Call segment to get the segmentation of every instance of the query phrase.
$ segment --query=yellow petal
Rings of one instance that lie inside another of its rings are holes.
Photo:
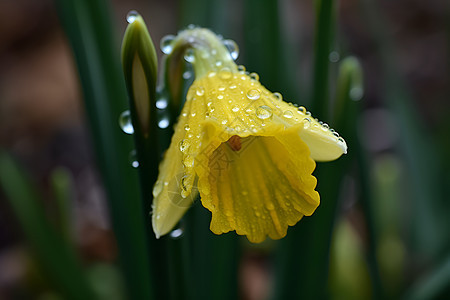
[[[241,148],[237,151],[225,141],[211,153],[204,153],[210,160],[202,162],[208,165],[203,168],[199,168],[199,189],[201,194],[202,204],[212,212],[211,229],[214,233],[219,234],[234,230],[241,235],[246,235],[251,242],[262,242],[268,234],[272,239],[279,239],[286,235],[287,227],[295,224],[305,215],[311,215],[319,204],[319,195],[314,189],[316,185],[316,180],[311,174],[315,167],[314,161],[310,158],[308,148],[300,139],[295,129],[282,132],[277,136],[251,136],[241,139]],[[208,193],[202,193],[206,189]]]
[[[261,242],[268,235],[275,240],[286,235],[287,227],[293,225],[301,219],[303,215],[311,215],[319,204],[319,194],[315,191],[316,179],[311,175],[316,165],[313,159],[326,160],[336,158],[345,152],[338,137],[330,129],[311,117],[307,111],[280,100],[278,94],[274,94],[266,89],[256,80],[243,73],[231,72],[228,68],[218,73],[212,72],[207,75],[195,80],[188,92],[186,102],[175,129],[171,144],[160,167],[160,173],[154,193],[154,213],[153,218],[154,230],[160,234],[169,232],[187,209],[172,206],[174,202],[189,205],[196,194],[194,180],[198,175],[198,189],[203,205],[212,212],[211,230],[217,234],[235,230],[238,234],[246,235],[251,242]],[[179,193],[169,194],[176,185],[170,185],[171,180],[179,185]],[[188,184],[180,183],[180,178],[189,178]]]

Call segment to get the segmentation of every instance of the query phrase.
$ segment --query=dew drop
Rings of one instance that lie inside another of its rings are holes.
[[[188,155],[184,157],[183,162],[184,166],[189,168],[192,167],[193,167],[194,163],[194,158],[191,156]]]
[[[308,118],[304,118],[302,122],[303,122],[303,126],[305,130],[306,129],[309,128],[311,124],[311,120]]]
[[[216,61],[215,65],[218,67],[222,66],[223,62],[219,60],[217,61]]]
[[[159,109],[165,109],[168,105],[168,103],[166,99],[162,98],[162,99],[157,100],[155,105],[157,105],[155,106]]]
[[[190,115],[193,117],[197,116],[196,115],[196,113],[194,112]]]
[[[293,112],[289,110],[287,110],[283,113],[283,117],[287,118],[289,119],[293,117]]]
[[[329,130],[330,127],[329,126],[327,123],[323,123],[322,126],[324,129]]]
[[[272,211],[273,210],[276,208],[274,207],[273,203],[268,203],[266,207],[267,207],[267,209]]]
[[[182,139],[184,140],[181,140],[179,144],[179,148],[181,152],[186,152],[189,148],[190,144],[189,141]]]
[[[363,96],[363,89],[360,87],[354,87],[350,89],[349,94],[351,100],[356,101],[361,100],[361,99]]]
[[[226,47],[229,52],[232,59],[235,60],[238,58],[239,54],[239,49],[235,41],[229,39],[223,41],[224,46]]]
[[[122,112],[119,118],[119,124],[124,133],[128,134],[132,134],[134,133],[134,129],[131,120],[130,112],[131,111],[127,110],[123,112]]]
[[[257,73],[253,72],[251,73],[249,74],[251,75],[249,75],[252,80],[254,80],[258,81],[259,79],[259,75]]]
[[[186,50],[185,53],[184,57],[185,61],[192,63],[194,62],[195,58],[194,54],[194,50],[190,48]]]
[[[166,35],[161,39],[160,46],[161,51],[165,54],[168,55],[172,52],[173,49],[172,42],[174,40],[175,36],[173,35]]]
[[[333,51],[329,53],[329,61],[334,63],[339,61],[340,59],[340,55],[337,51]]]
[[[257,89],[252,89],[247,92],[247,97],[251,100],[256,100],[260,98],[260,91]]]
[[[298,111],[303,114],[305,114],[307,111],[305,107],[304,106],[300,106],[299,108],[298,106]]]
[[[272,117],[272,112],[271,108],[265,105],[262,105],[256,109],[256,116],[260,119],[264,120]]]
[[[169,236],[173,239],[177,239],[181,238],[184,232],[183,231],[181,228],[177,228],[179,229],[176,229],[170,232]]]
[[[225,80],[230,79],[232,76],[231,70],[228,68],[223,68],[220,72],[219,74],[220,78],[224,79]]]
[[[158,127],[162,129],[164,129],[168,127],[169,125],[169,120],[166,118],[161,119],[158,123]]]
[[[232,109],[233,112],[238,112],[240,109],[238,105],[235,105]]]
[[[236,89],[237,88],[236,84],[232,84],[228,87],[231,89]]]
[[[191,176],[189,175],[184,175],[181,179],[180,182],[181,191],[181,195],[184,199],[185,198],[188,196],[191,186],[190,179]]]
[[[138,168],[139,166],[139,162],[137,158],[137,154],[136,150],[132,150],[129,155],[129,159],[130,163],[133,168]]]
[[[224,120],[220,123],[224,125],[227,124],[228,121],[226,120]]]
[[[260,217],[261,215],[262,214],[258,211],[255,211],[255,215],[256,217]]]
[[[241,65],[238,66],[238,70],[240,73],[244,73],[246,70],[245,66]]]
[[[183,79],[189,79],[192,75],[193,74],[189,71],[185,71],[183,74]]]
[[[273,96],[278,100],[282,100],[282,96],[281,93],[277,92],[273,93]]]
[[[190,126],[186,124],[184,128],[186,130],[184,131],[189,131],[190,130]]]
[[[225,97],[223,95],[219,95],[218,94],[217,99],[221,100]]]
[[[126,19],[129,24],[133,23],[139,15],[137,11],[136,10],[132,10],[127,14]]]
[[[162,181],[158,180],[155,184],[152,191],[153,195],[159,195],[161,192],[163,188],[163,184]]]
[[[205,89],[203,87],[199,86],[198,88],[197,86],[196,93],[198,96],[203,96],[205,92]]]

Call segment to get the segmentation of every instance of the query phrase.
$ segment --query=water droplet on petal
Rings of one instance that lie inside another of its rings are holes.
[[[155,105],[157,105],[155,106],[159,109],[165,109],[167,107],[168,103],[166,99],[162,98],[162,99],[157,100]]]
[[[273,204],[274,203],[268,203],[266,207],[267,207],[268,210],[274,210],[275,208]]]
[[[196,93],[198,96],[203,96],[205,92],[205,89],[203,87],[199,86],[198,88],[197,86]]]
[[[240,73],[244,73],[246,70],[245,66],[241,65],[238,66],[238,70]]]
[[[260,119],[264,120],[272,117],[272,112],[271,108],[265,105],[262,105],[256,109],[256,116]]]
[[[189,168],[192,167],[193,167],[194,163],[194,158],[192,156],[188,155],[183,158],[183,162],[184,166]]]
[[[160,46],[161,51],[165,54],[168,55],[172,52],[173,49],[172,42],[174,40],[175,36],[173,35],[166,35],[161,39]]]
[[[283,113],[283,117],[288,118],[288,119],[292,118],[294,114],[293,113],[292,111],[288,110],[287,110]]]
[[[230,57],[231,56],[233,60],[235,60],[237,59],[239,54],[239,50],[238,46],[235,41],[228,39],[229,40],[224,40],[223,43],[224,45],[230,53]]]
[[[168,127],[169,125],[169,120],[166,118],[161,119],[158,123],[158,127],[162,129],[164,129]]]
[[[180,181],[181,195],[184,199],[185,198],[188,196],[191,189],[192,188],[191,175],[184,175],[181,179]]]
[[[226,120],[224,120],[220,123],[224,125],[227,124],[228,121]]]
[[[275,92],[274,94],[273,92],[273,96],[278,100],[282,100],[282,96],[279,92]]]
[[[216,61],[215,65],[218,67],[222,66],[223,62],[219,60],[220,61]]]
[[[163,188],[163,184],[162,181],[158,180],[155,184],[153,188],[153,192],[152,190],[153,195],[157,195],[156,196],[160,194]]]
[[[254,80],[258,81],[259,79],[259,75],[257,73],[253,72],[251,73],[249,74],[251,75],[249,75],[252,80]]]
[[[132,10],[127,14],[126,19],[129,24],[133,23],[139,15],[137,11],[136,10]]]
[[[304,118],[302,122],[303,122],[303,126],[305,130],[306,129],[309,128],[311,124],[311,120],[308,118]]]
[[[139,162],[137,158],[137,154],[136,150],[132,150],[129,155],[129,159],[130,163],[133,168],[138,168],[139,166]]]
[[[228,68],[223,68],[220,72],[219,74],[220,78],[224,79],[225,80],[230,79],[232,75],[231,70]]]
[[[188,131],[190,130],[190,126],[186,124],[184,128],[187,132]]]
[[[190,48],[186,50],[185,53],[184,57],[185,61],[192,63],[194,62],[195,58],[194,54],[194,50]]]
[[[189,141],[185,140],[181,140],[179,144],[179,148],[181,152],[185,152],[189,149],[190,145]]]
[[[236,89],[237,88],[236,84],[232,84],[228,87],[231,89]]]
[[[300,106],[299,108],[298,106],[298,111],[303,114],[305,114],[307,110],[306,109],[304,106]]]
[[[170,232],[169,236],[173,239],[177,239],[181,238],[184,232],[183,231],[181,228],[177,228],[179,229],[176,229]]]
[[[131,120],[130,112],[131,111],[127,110],[123,112],[122,112],[119,118],[119,124],[124,133],[128,134],[132,134],[134,133],[134,129]]]
[[[247,97],[251,100],[256,100],[260,98],[260,91],[257,89],[252,89],[247,92]]]
[[[235,105],[232,109],[233,112],[238,112],[240,109],[238,105]]]

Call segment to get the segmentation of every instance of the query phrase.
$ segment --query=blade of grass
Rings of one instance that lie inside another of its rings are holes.
[[[316,3],[316,20],[314,48],[313,90],[312,93],[311,112],[318,118],[324,120],[328,119],[329,109],[329,88],[328,84],[329,68],[329,54],[333,39],[333,34],[332,27],[334,23],[334,0],[318,0]]]
[[[32,185],[24,173],[8,154],[0,150],[0,183],[8,198],[10,204],[21,226],[30,245],[35,252],[41,264],[48,276],[65,299],[97,299],[85,276],[74,250],[68,242],[59,234],[52,227],[47,220],[42,207],[42,203]]]
[[[411,287],[406,294],[405,299],[415,300],[426,299],[444,299],[449,296],[450,290],[450,257],[448,257],[436,265],[435,269],[431,272],[419,280],[420,281]]]
[[[129,158],[132,147],[132,139],[119,130],[118,121],[119,115],[127,108],[126,103],[127,98],[120,68],[119,44],[114,40],[111,23],[109,19],[109,10],[105,1],[99,0],[88,1],[58,0],[60,20],[63,24],[74,52],[83,89],[86,109],[90,127],[99,165],[108,197],[113,226],[118,244],[120,264],[126,283],[128,295],[132,299],[151,299],[152,284],[150,275],[149,248],[148,241],[150,224],[148,214],[140,198],[137,173],[130,165]]]
[[[71,217],[71,197],[70,193],[71,185],[71,177],[69,173],[66,169],[62,168],[58,168],[52,171],[51,178],[51,182],[52,186],[58,213],[57,215],[58,219],[58,226],[62,235],[69,244],[73,238],[72,234]]]

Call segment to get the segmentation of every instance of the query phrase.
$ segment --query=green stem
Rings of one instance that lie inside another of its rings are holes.
[[[313,81],[312,101],[311,106],[311,112],[320,119],[324,120],[328,119],[329,101],[329,88],[328,84],[329,68],[329,53],[331,48],[333,36],[332,27],[334,23],[334,0],[316,0],[316,29],[314,47],[314,58]]]
[[[118,117],[126,108],[126,94],[119,63],[118,44],[113,38],[108,8],[104,0],[58,0],[59,14],[74,52],[84,93],[85,104],[95,147],[98,161],[108,197],[113,226],[115,232],[118,245],[120,263],[127,287],[127,291],[130,299],[151,299],[152,284],[150,274],[148,235],[149,224],[145,222],[147,214],[140,199],[137,172],[130,166],[129,155],[132,148],[132,140],[118,129]]]

